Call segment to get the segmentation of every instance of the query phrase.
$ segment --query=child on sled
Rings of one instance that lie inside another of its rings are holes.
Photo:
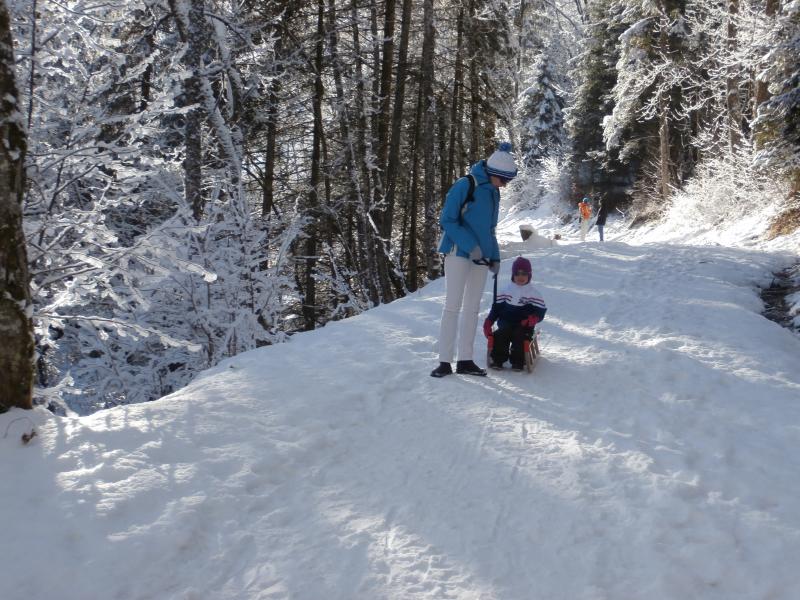
[[[523,257],[519,257],[513,262],[511,281],[497,296],[488,316],[483,325],[484,335],[488,338],[493,335],[494,342],[492,347],[489,367],[496,369],[502,369],[505,362],[510,359],[512,370],[521,371],[524,367],[524,341],[532,336],[535,325],[543,319],[547,309],[541,294],[531,283],[532,275],[531,263]],[[499,328],[493,331],[492,327],[496,320]]]

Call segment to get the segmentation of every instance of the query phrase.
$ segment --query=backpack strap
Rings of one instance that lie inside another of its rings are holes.
[[[468,179],[469,185],[467,196],[461,206],[459,214],[459,224],[463,225],[463,214],[466,212],[468,204],[474,201],[474,191],[477,184],[476,178],[470,173],[464,176]]]

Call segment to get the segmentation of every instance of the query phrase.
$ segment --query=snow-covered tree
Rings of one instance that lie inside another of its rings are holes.
[[[40,22],[22,13],[17,21],[18,39],[31,39],[35,25],[39,41],[32,52],[21,53],[20,72],[35,94],[26,98],[31,124],[30,185],[25,203],[39,353],[38,396],[68,398],[72,407],[84,411],[111,404],[154,399],[186,383],[194,373],[236,353],[283,339],[287,294],[292,292],[290,241],[296,238],[304,221],[291,215],[260,223],[248,199],[241,168],[244,129],[241,119],[262,80],[239,65],[256,43],[241,43],[247,31],[235,24],[241,20],[224,2],[191,12],[183,2],[128,5],[124,3],[83,8],[85,19],[64,7],[50,4],[40,7]],[[187,48],[186,19],[192,16],[205,22],[201,66],[195,66],[194,101],[186,95],[182,48]],[[200,137],[186,145],[186,115],[195,115]],[[186,176],[187,147],[202,161]],[[186,182],[199,193],[185,194]],[[263,57],[273,41],[265,41]],[[132,10],[138,19],[127,20]]]
[[[607,148],[603,138],[602,121],[614,110],[614,97],[612,92],[617,82],[617,72],[616,67],[619,56],[618,39],[627,26],[621,18],[622,8],[615,0],[597,0],[588,5],[586,36],[579,42],[573,70],[569,73],[575,87],[569,105],[565,108],[566,123],[571,145],[570,168],[576,187],[587,188],[597,181],[608,180],[623,169],[618,160],[619,148]]]
[[[686,178],[691,172],[692,165],[686,162],[686,150],[689,144],[689,121],[680,109],[683,99],[683,87],[690,81],[689,40],[690,33],[686,19],[686,0],[655,0],[642,3],[630,2],[621,18],[630,25],[620,39],[620,56],[617,66],[618,79],[613,91],[615,102],[614,110],[604,121],[604,138],[607,148],[620,148],[620,159],[626,163],[638,155],[656,166],[654,187],[659,197],[664,201],[670,196],[672,188]]]
[[[770,97],[757,107],[758,113],[754,125],[760,150],[757,158],[758,163],[768,168],[776,169],[788,176],[792,184],[792,192],[796,199],[800,194],[800,58],[800,2],[790,2],[775,20],[775,27],[770,32],[771,48],[763,58],[763,64],[769,65],[764,74],[768,87]]]
[[[541,159],[561,151],[566,139],[564,124],[563,108],[565,104],[561,91],[555,79],[548,55],[543,52],[534,65],[532,83],[520,94],[517,110],[518,127],[521,143],[521,155],[525,164],[531,166]]]
[[[774,32],[756,0],[709,4],[693,0],[551,0],[503,0],[349,1],[114,0],[97,4],[18,1],[12,4],[20,110],[28,127],[27,185],[23,203],[38,354],[37,397],[67,398],[78,410],[159,397],[225,357],[358,312],[400,296],[439,273],[435,250],[438,208],[450,184],[474,161],[486,156],[500,139],[513,139],[528,161],[545,161],[533,180],[541,193],[564,186],[563,173],[572,172],[581,186],[604,182],[629,184],[634,175],[649,191],[682,184],[698,162],[722,148],[738,148],[737,161],[749,152],[751,81],[769,81],[772,98],[762,98],[755,127],[765,169],[791,168],[794,147],[793,8],[776,11]],[[562,141],[561,112],[566,116],[573,168],[560,169]]]

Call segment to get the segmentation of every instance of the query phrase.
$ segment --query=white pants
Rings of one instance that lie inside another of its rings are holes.
[[[581,241],[585,241],[586,235],[588,231],[589,227],[589,219],[581,219],[580,228],[580,233]]]
[[[484,290],[488,267],[484,265],[477,265],[470,260],[451,254],[445,257],[445,273],[446,295],[439,336],[439,362],[452,362],[455,348],[456,333],[458,328],[458,360],[472,360],[481,296]],[[461,313],[460,330],[458,327],[459,313]]]

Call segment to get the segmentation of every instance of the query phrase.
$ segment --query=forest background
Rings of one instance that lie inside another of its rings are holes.
[[[782,209],[774,235],[800,222],[800,2],[775,0],[313,0],[166,0],[90,2],[39,0],[7,0],[0,4],[3,85],[1,121],[25,133],[19,152],[6,140],[3,165],[18,163],[25,176],[17,181],[31,296],[22,302],[35,327],[35,400],[56,411],[86,414],[105,407],[152,400],[172,392],[220,360],[389,302],[440,276],[438,212],[450,184],[504,140],[512,140],[523,172],[510,186],[518,210],[535,207],[546,196],[559,197],[569,220],[576,200],[586,194],[624,212],[631,226],[660,217],[679,194],[692,193],[712,220],[733,218],[777,200]]]

